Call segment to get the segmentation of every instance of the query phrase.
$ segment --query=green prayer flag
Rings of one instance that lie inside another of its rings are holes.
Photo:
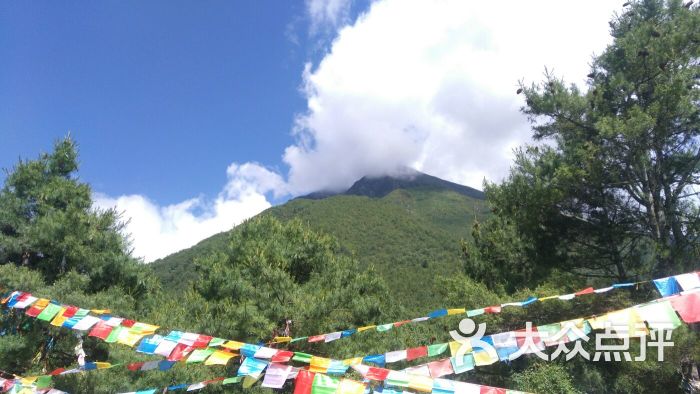
[[[394,327],[393,323],[389,323],[389,324],[378,325],[376,328],[377,331],[382,332],[390,330]]]
[[[334,394],[337,390],[339,386],[340,380],[329,376],[317,373],[314,378],[312,387],[311,394]]]
[[[409,383],[409,377],[407,373],[403,372],[391,371],[393,372],[389,373],[385,382],[386,385],[400,387],[408,387]]]
[[[116,326],[110,333],[105,340],[106,343],[114,343],[116,342],[118,337],[123,330],[129,330],[125,327],[121,326]]]
[[[232,377],[224,379],[222,382],[223,385],[232,384],[238,383],[242,381],[243,377],[237,376],[236,377]]]
[[[482,307],[482,309],[478,309],[472,310],[467,311],[467,317],[471,317],[481,315],[485,313],[485,311]]]
[[[59,305],[53,303],[49,303],[46,307],[37,317],[37,319],[45,321],[51,321],[56,314],[60,311],[62,307]]]
[[[39,376],[35,383],[37,388],[40,389],[47,388],[51,386],[52,380],[52,376],[50,375],[42,375],[44,376]]]
[[[187,357],[186,363],[196,363],[205,361],[214,351],[214,349],[210,348],[206,348],[204,349],[197,349],[192,352],[188,358]]]
[[[294,352],[294,356],[293,356],[292,360],[304,363],[310,363],[312,356],[312,355],[305,353],[298,352]]]
[[[442,343],[440,344],[429,345],[428,348],[428,356],[430,357],[439,355],[445,352],[448,348],[448,343]]]
[[[303,337],[294,338],[289,342],[292,343],[308,339],[308,336]]]
[[[73,317],[84,317],[88,315],[90,311],[88,309],[84,309],[80,308],[81,309],[78,309]]]
[[[222,338],[212,338],[208,345],[210,347],[218,347],[224,344],[227,340],[226,340]]]

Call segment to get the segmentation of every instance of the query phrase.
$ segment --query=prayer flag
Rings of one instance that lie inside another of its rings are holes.
[[[695,323],[700,321],[700,292],[695,292],[691,293],[685,294],[669,299],[673,308],[680,315],[684,322],[689,323]]]
[[[664,298],[671,295],[678,294],[680,291],[677,281],[674,277],[665,277],[667,278],[662,278],[654,280],[653,281],[659,292]]]
[[[305,363],[310,363],[312,356],[312,355],[306,353],[298,352],[294,352],[294,355],[292,359],[294,361]]]
[[[409,376],[407,372],[401,371],[393,371],[393,370],[389,372],[385,381],[385,385],[393,386],[398,387],[408,387],[409,381]]]
[[[676,281],[682,289],[682,290],[686,291],[700,287],[700,278],[697,272],[687,273],[679,275],[674,276]]]
[[[262,346],[252,344],[248,344],[246,343],[240,348],[240,352],[242,356],[249,357],[254,357],[254,356],[261,347]]]
[[[384,332],[390,330],[394,327],[393,323],[387,323],[389,324],[384,324],[376,326],[376,330],[379,332]]]
[[[447,314],[450,315],[462,314],[466,313],[466,309],[464,308],[458,308],[456,309],[449,309],[447,310]]]
[[[474,369],[475,364],[474,355],[471,353],[469,353],[460,358],[458,357],[454,357],[450,358],[450,362],[455,373],[458,374]]]
[[[399,350],[397,351],[387,352],[385,355],[385,360],[387,363],[391,363],[401,361],[406,359],[407,357],[407,351],[405,350]]]
[[[385,364],[385,356],[382,354],[377,354],[373,355],[369,355],[364,357],[363,360],[365,362],[370,362],[376,364],[380,366],[384,366]]]
[[[49,303],[49,299],[41,298],[36,301],[25,313],[27,315],[36,318],[43,310]]]
[[[433,384],[432,393],[437,394],[451,394],[455,392],[454,382],[450,380],[444,379],[434,379]]]
[[[262,387],[275,388],[279,389],[282,388],[292,369],[292,366],[274,363],[271,363],[268,367],[261,385]]]
[[[448,348],[448,343],[439,343],[441,344],[436,344],[427,346],[427,352],[429,357],[433,357],[441,354],[445,352]]]
[[[420,347],[410,348],[405,352],[407,352],[406,359],[409,361],[411,361],[418,358],[424,357],[428,355],[428,349],[425,345]]]
[[[647,322],[652,329],[674,329],[680,326],[681,324],[680,320],[671,305],[671,301],[664,301],[651,303],[637,307],[640,317]]]
[[[314,378],[312,386],[311,394],[334,394],[338,388],[341,380],[323,374],[317,373]]]
[[[340,394],[364,394],[366,386],[362,383],[358,382],[348,379],[342,379],[338,388],[337,393]]]
[[[289,362],[290,359],[294,356],[294,352],[286,350],[279,350],[276,354],[272,356],[271,360],[272,362],[283,363]]]
[[[49,321],[53,319],[57,313],[61,311],[61,306],[53,303],[49,303],[37,317],[37,319],[44,321]]]
[[[261,347],[254,353],[254,357],[260,359],[269,359],[273,357],[277,352],[278,350],[273,348],[265,347]]]
[[[163,339],[158,345],[154,352],[154,354],[160,355],[164,357],[169,357],[172,352],[174,349],[178,344],[179,343],[175,342],[165,339]]]
[[[419,391],[426,392],[431,392],[433,384],[433,379],[429,377],[416,375],[409,375],[409,388]]]
[[[440,309],[429,313],[428,316],[430,318],[437,318],[439,317],[448,315],[448,311],[445,309]]]
[[[310,394],[312,389],[315,373],[305,370],[300,370],[297,375],[295,382],[294,393],[292,394]]]
[[[157,334],[150,337],[144,338],[140,343],[136,351],[142,353],[150,354],[154,354],[158,346],[163,339],[164,338],[160,335]]]
[[[454,373],[452,368],[450,359],[445,359],[443,360],[435,361],[428,363],[428,367],[430,372],[430,377],[437,378]]]
[[[344,362],[339,360],[331,360],[330,364],[326,373],[330,375],[344,375],[347,370],[349,366],[344,364]]]
[[[325,373],[330,365],[331,359],[316,356],[312,356],[310,362],[310,366],[309,370],[312,372],[316,372]]]
[[[97,323],[101,321],[98,317],[88,315],[88,316],[83,317],[78,323],[73,326],[73,329],[76,330],[84,331],[88,330]]]
[[[511,355],[517,352],[519,348],[518,347],[517,340],[514,332],[506,332],[492,335],[492,340],[498,356],[499,360],[504,361],[509,360]]]
[[[189,356],[186,361],[186,363],[197,363],[204,362],[215,350],[211,348],[206,348],[204,349],[196,349],[192,351],[192,352]]]
[[[104,321],[100,321],[93,327],[88,336],[95,337],[105,340],[109,335],[114,328],[108,325]]]
[[[248,376],[259,377],[264,370],[267,365],[265,361],[258,360],[252,357],[246,357],[243,362],[240,366],[237,373],[238,376]]]
[[[342,333],[340,330],[339,332],[335,332],[326,334],[325,337],[325,342],[331,342],[335,340],[340,339],[342,335]]]
[[[217,350],[205,361],[204,365],[226,365],[230,359],[236,356],[236,354],[228,352],[221,350]]]

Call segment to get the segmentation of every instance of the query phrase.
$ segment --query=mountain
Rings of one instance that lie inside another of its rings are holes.
[[[345,192],[339,193],[324,191],[316,192],[297,198],[318,200],[338,195],[353,195],[382,198],[397,189],[411,190],[415,189],[439,191],[450,190],[463,195],[482,200],[486,197],[482,191],[466,186],[451,182],[426,174],[413,170],[403,170],[401,176],[388,176],[372,177],[366,176],[357,181]]]
[[[313,229],[335,235],[344,251],[353,255],[366,267],[373,266],[389,285],[394,297],[407,307],[431,307],[430,302],[434,288],[433,279],[440,275],[448,275],[459,270],[461,266],[459,241],[469,237],[473,221],[484,216],[487,211],[483,197],[483,192],[421,173],[416,173],[403,177],[363,177],[343,193],[316,193],[295,199],[265,211],[260,215],[272,215],[282,220],[298,218],[305,222]],[[166,286],[178,290],[196,277],[190,266],[195,258],[226,247],[228,231],[213,236],[188,249],[173,254],[149,264]]]

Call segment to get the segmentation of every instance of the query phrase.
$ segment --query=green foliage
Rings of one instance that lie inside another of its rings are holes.
[[[305,335],[357,325],[376,319],[380,314],[382,301],[386,295],[385,286],[373,271],[360,270],[355,261],[338,254],[339,248],[337,242],[329,236],[311,232],[298,219],[283,223],[270,216],[262,216],[244,223],[231,233],[230,246],[227,253],[217,253],[197,261],[197,268],[201,273],[201,279],[195,283],[195,291],[210,304],[213,320],[212,332],[249,340],[270,339],[282,331],[287,320],[291,319],[294,335]]]
[[[120,232],[124,227],[113,210],[101,211],[93,209],[90,189],[87,184],[79,182],[75,175],[78,167],[76,146],[72,140],[66,138],[55,145],[54,153],[41,155],[37,160],[22,161],[8,174],[0,194],[0,262],[26,266],[40,271],[47,282],[51,282],[73,270],[86,274],[91,278],[88,291],[97,291],[118,284],[133,294],[143,294],[147,288],[143,278],[142,270],[128,254],[126,241]]]
[[[586,92],[568,85],[548,73],[543,83],[523,88],[527,105],[522,109],[531,119],[535,138],[547,142],[539,146],[520,149],[508,178],[501,184],[488,184],[485,190],[497,216],[480,236],[487,241],[471,246],[468,264],[479,268],[507,257],[515,257],[517,275],[527,278],[532,271],[542,278],[548,270],[559,267],[590,276],[604,276],[622,280],[651,275],[658,276],[697,269],[699,224],[695,188],[700,182],[700,123],[698,77],[700,70],[697,60],[700,55],[700,14],[697,8],[685,7],[678,1],[646,0],[632,3],[610,23],[614,41],[593,63]],[[514,243],[491,252],[488,248],[506,238]],[[497,266],[495,275],[505,274],[513,267]],[[494,276],[494,272],[485,272],[482,277]]]
[[[531,367],[524,371],[515,375],[513,380],[521,389],[529,392],[545,394],[549,393],[556,394],[575,394],[580,393],[576,388],[566,369],[562,365],[558,364],[535,363]]]
[[[433,188],[398,189],[381,198],[350,195],[339,195],[320,200],[296,199],[267,211],[262,215],[271,215],[284,221],[299,219],[313,230],[332,235],[337,239],[344,254],[355,257],[363,269],[373,268],[387,281],[393,299],[400,300],[399,305],[408,308],[414,313],[421,313],[441,306],[442,302],[433,295],[437,288],[433,279],[439,275],[449,275],[461,271],[459,240],[470,237],[469,226],[474,220],[485,217],[484,202],[449,190],[437,190]],[[186,287],[188,282],[196,277],[189,268],[195,259],[217,250],[224,250],[227,233],[221,233],[201,242],[194,247],[174,254],[152,264],[155,273],[176,292]],[[397,309],[391,309],[397,318],[406,315]]]

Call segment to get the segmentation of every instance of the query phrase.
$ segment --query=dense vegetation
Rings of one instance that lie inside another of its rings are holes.
[[[262,216],[273,216],[284,221],[298,219],[314,230],[333,235],[339,242],[345,255],[356,255],[364,268],[373,268],[390,283],[390,290],[395,299],[401,300],[400,305],[411,308],[420,313],[439,306],[440,300],[434,299],[435,285],[433,278],[434,274],[447,275],[461,271],[459,240],[469,236],[469,226],[476,219],[484,216],[485,206],[484,201],[468,197],[452,191],[441,189],[411,188],[395,190],[382,198],[348,195],[340,195],[318,200],[296,199],[267,211]],[[194,261],[212,251],[219,250],[226,244],[229,234],[223,233],[205,240],[196,246],[155,262],[151,266],[164,283],[172,284],[172,289],[177,290],[187,286],[187,280],[193,280],[197,277],[191,268]],[[392,278],[402,277],[401,284]]]
[[[417,316],[438,307],[476,308],[536,296],[568,293],[586,286],[606,286],[613,280],[644,279],[698,268],[698,206],[694,190],[700,174],[698,90],[700,30],[699,9],[673,1],[645,0],[628,5],[610,24],[614,42],[593,63],[588,90],[582,91],[551,76],[543,84],[522,87],[526,101],[524,112],[532,117],[535,136],[547,143],[522,148],[509,176],[502,184],[487,184],[487,202],[449,190],[401,187],[377,196],[339,195],[318,200],[296,199],[155,265],[157,274],[131,257],[118,213],[93,209],[90,187],[77,178],[78,150],[70,138],[57,143],[53,152],[19,164],[7,174],[0,196],[0,285],[87,308],[109,308],[118,315],[162,326],[164,330],[182,330],[253,342],[267,342],[290,322],[291,335],[308,335]],[[616,393],[681,392],[679,365],[700,358],[699,334],[685,325],[674,332],[675,345],[661,362],[650,356],[646,362],[593,362],[578,358],[548,363],[529,356],[456,375],[455,379],[546,393],[609,392]],[[50,326],[19,313],[3,310],[0,331],[0,370],[27,376],[75,366],[77,337],[69,330]],[[523,328],[525,321],[544,324],[610,311],[658,297],[649,284],[569,301],[549,301],[476,318],[487,323],[489,333]],[[122,392],[235,375],[237,361],[222,368],[180,363],[170,371],[131,372],[121,368],[57,377],[56,387],[74,393]],[[326,344],[294,343],[288,347],[338,359],[448,341],[462,316],[452,316],[421,324],[409,325],[384,333],[370,332]],[[82,343],[88,360],[121,363],[154,359],[124,346],[87,338]],[[207,387],[207,392],[222,392],[222,386]],[[416,362],[391,364],[398,370]],[[593,340],[583,346],[592,352]],[[639,354],[634,340],[632,354]]]

